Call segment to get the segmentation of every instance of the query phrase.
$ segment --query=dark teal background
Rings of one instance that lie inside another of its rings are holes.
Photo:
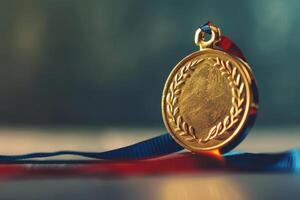
[[[193,43],[194,32],[198,26],[209,20],[217,25],[241,47],[255,73],[260,93],[260,109],[257,125],[297,125],[300,121],[299,109],[300,87],[299,60],[300,44],[300,20],[299,15],[300,1],[214,1],[210,0],[202,1],[159,1],[121,0],[117,1],[41,0],[10,0],[0,2],[0,124],[59,125],[95,125],[99,126],[124,125],[132,126],[153,125],[162,126],[160,106],[161,93],[166,77],[175,64],[185,56],[198,49]]]

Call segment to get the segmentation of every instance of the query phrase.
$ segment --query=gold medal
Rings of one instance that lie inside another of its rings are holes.
[[[205,33],[200,29],[196,30],[195,42],[200,48],[200,50],[189,55],[179,62],[171,72],[165,84],[162,96],[162,114],[165,126],[172,136],[180,145],[189,150],[195,152],[199,152],[217,149],[222,151],[223,149],[228,150],[236,146],[245,136],[249,129],[253,124],[258,106],[256,87],[254,76],[248,64],[240,58],[230,54],[221,49],[217,45],[221,38],[221,34],[220,29],[210,24],[211,36],[210,40],[205,40]]]

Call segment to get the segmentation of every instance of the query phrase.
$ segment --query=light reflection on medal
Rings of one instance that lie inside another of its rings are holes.
[[[166,127],[174,139],[181,145],[187,149],[194,152],[199,152],[217,149],[223,152],[229,151],[242,141],[251,126],[253,125],[258,106],[257,90],[254,76],[249,66],[245,61],[218,48],[217,45],[220,40],[221,34],[220,29],[210,24],[212,36],[207,42],[204,38],[205,34],[201,29],[197,30],[195,36],[195,42],[200,48],[200,50],[189,55],[179,62],[171,72],[165,84],[162,97],[162,113],[164,122]]]

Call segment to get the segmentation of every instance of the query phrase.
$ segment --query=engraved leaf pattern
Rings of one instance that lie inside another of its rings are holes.
[[[237,68],[233,66],[230,61],[223,61],[218,58],[214,59],[208,59],[214,61],[213,66],[218,67],[220,71],[222,76],[226,77],[231,87],[232,95],[232,107],[230,108],[229,115],[224,118],[224,120],[220,122],[216,125],[211,128],[207,136],[202,138],[197,138],[195,133],[195,129],[186,122],[184,120],[182,116],[180,116],[179,108],[177,104],[178,102],[179,94],[181,93],[182,87],[185,83],[187,79],[195,68],[199,63],[204,61],[204,59],[198,59],[188,63],[180,69],[174,77],[170,85],[166,98],[167,113],[169,117],[175,125],[175,130],[180,136],[184,137],[186,141],[193,142],[205,143],[213,139],[218,139],[238,121],[238,117],[242,110],[242,106],[244,102],[243,94],[244,90],[244,84],[241,80],[241,75],[237,73]]]
[[[241,75],[237,73],[237,68],[232,66],[232,64],[228,61],[224,62],[224,61],[217,58],[214,65],[215,66],[219,67],[220,72],[221,70],[221,75],[225,76],[229,82],[229,84],[232,88],[231,87],[232,95],[232,107],[230,108],[229,115],[225,117],[223,121],[219,122],[218,124],[211,128],[206,138],[201,138],[201,142],[207,142],[213,139],[219,139],[218,136],[222,136],[225,132],[231,128],[238,122],[238,118],[239,114],[243,111],[242,106],[244,102],[243,94],[244,90],[244,83],[242,83],[241,79]]]
[[[196,137],[194,128],[184,121],[182,116],[180,116],[179,111],[178,102],[179,94],[181,93],[182,87],[185,83],[187,78],[190,77],[190,73],[194,70],[194,67],[198,64],[204,60],[202,59],[198,59],[191,62],[189,62],[183,67],[178,71],[170,85],[166,98],[167,110],[167,114],[169,115],[169,119],[171,119],[175,125],[176,125],[175,130],[179,135],[184,137],[186,141],[193,142],[197,142],[198,140],[197,135]]]

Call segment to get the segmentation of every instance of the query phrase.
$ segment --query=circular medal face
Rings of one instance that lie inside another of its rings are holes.
[[[165,125],[169,132],[178,143],[184,147],[194,152],[198,152],[206,150],[220,149],[232,143],[236,143],[238,138],[242,139],[241,134],[251,125],[250,121],[256,113],[257,107],[257,99],[255,96],[255,82],[251,71],[247,63],[222,51],[214,49],[207,48],[189,55],[176,65],[167,79],[162,96],[162,113]]]

